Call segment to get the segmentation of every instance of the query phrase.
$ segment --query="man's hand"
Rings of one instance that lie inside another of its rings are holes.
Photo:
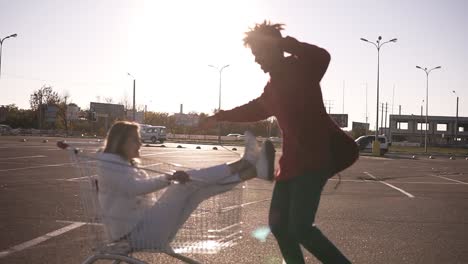
[[[171,181],[175,181],[180,183],[183,184],[190,180],[190,176],[184,171],[177,171],[173,173],[175,174],[170,175],[166,176],[167,180]]]
[[[200,128],[206,130],[214,128],[218,122],[216,117],[214,116],[210,116],[206,118],[205,118],[203,122],[200,123]]]

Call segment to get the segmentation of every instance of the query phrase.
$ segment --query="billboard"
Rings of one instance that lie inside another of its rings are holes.
[[[353,122],[352,123],[352,130],[355,131],[365,131],[365,132],[369,131],[369,123]]]
[[[331,118],[341,127],[348,127],[348,114],[330,114]]]
[[[45,111],[45,121],[49,123],[55,123],[56,121],[59,109],[56,105],[44,105]]]
[[[123,120],[125,117],[124,106],[120,104],[99,103],[95,102],[91,102],[90,105],[90,112],[94,113],[98,116],[100,114],[107,114],[108,118],[112,121],[119,119],[119,120]]]

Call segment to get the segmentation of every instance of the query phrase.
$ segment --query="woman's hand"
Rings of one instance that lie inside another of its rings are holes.
[[[167,179],[171,181],[175,181],[180,183],[183,184],[190,180],[190,176],[184,171],[177,171],[172,174],[173,175],[169,175],[168,174]]]

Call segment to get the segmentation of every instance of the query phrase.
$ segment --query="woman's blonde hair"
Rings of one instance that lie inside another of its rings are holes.
[[[103,152],[108,153],[116,154],[127,160],[131,161],[128,156],[124,146],[128,138],[135,132],[139,136],[139,126],[137,123],[125,121],[117,121],[113,125],[108,132],[105,143],[105,147]]]

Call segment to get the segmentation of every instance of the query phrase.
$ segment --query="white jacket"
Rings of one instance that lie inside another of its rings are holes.
[[[132,166],[129,162],[117,155],[108,153],[101,153],[98,157],[97,176],[99,189],[98,194],[99,204],[101,208],[102,218],[108,234],[112,240],[117,240],[128,234],[137,224],[144,214],[145,210],[153,206],[155,201],[154,195],[151,193],[169,186],[169,182],[162,176],[154,178],[149,178],[146,172],[137,168]]]

